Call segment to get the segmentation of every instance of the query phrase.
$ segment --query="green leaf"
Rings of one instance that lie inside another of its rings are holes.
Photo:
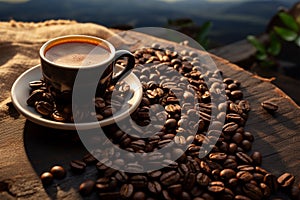
[[[203,23],[201,27],[199,32],[197,33],[196,40],[201,43],[203,41],[206,39],[209,32],[212,26],[212,22],[208,21],[204,23]]]
[[[256,55],[256,59],[261,60],[259,61],[263,61],[267,60],[268,57],[266,53],[260,52],[258,51]]]
[[[274,30],[283,40],[288,41],[293,41],[297,38],[298,34],[295,32],[288,29],[276,26],[275,25]]]
[[[300,48],[300,35],[295,41],[296,45],[298,45]]]
[[[280,53],[282,45],[281,44],[279,40],[276,36],[274,32],[271,32],[270,35],[270,44],[267,50],[268,53],[274,56],[278,55]]]
[[[278,15],[282,22],[290,29],[296,32],[300,31],[299,30],[299,27],[297,23],[296,19],[294,19],[294,17],[289,14],[284,12],[280,12]]]
[[[261,53],[265,53],[266,51],[266,49],[263,43],[260,42],[255,36],[249,35],[248,37],[247,35],[247,40],[255,47],[257,51]]]

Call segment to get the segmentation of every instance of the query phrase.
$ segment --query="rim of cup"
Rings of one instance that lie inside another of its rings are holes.
[[[104,39],[93,36],[85,35],[67,35],[63,36],[60,36],[49,40],[40,47],[39,54],[40,56],[43,61],[48,63],[57,67],[69,69],[79,69],[83,68],[82,66],[78,66],[66,65],[58,64],[47,59],[45,55],[46,51],[51,48],[57,45],[62,44],[66,42],[84,42],[101,46],[103,48],[104,48],[109,51],[109,58],[100,62],[96,64],[90,65],[86,65],[85,64],[84,69],[99,67],[99,65],[103,65],[110,64],[110,62],[114,57],[116,51],[113,45]],[[106,45],[101,45],[101,44],[105,44]]]

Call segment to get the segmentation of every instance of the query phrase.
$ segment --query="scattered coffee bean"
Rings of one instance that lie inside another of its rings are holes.
[[[261,103],[261,106],[266,110],[269,112],[272,112],[270,113],[277,111],[278,109],[278,105],[271,101],[265,101]]]
[[[95,186],[95,182],[92,180],[86,180],[80,184],[79,189],[79,193],[84,196],[86,196],[90,195],[93,191]]]
[[[42,173],[40,177],[42,182],[44,185],[48,185],[52,183],[53,179],[53,175],[49,172],[46,172]]]
[[[282,174],[282,175],[278,177],[277,181],[282,188],[284,188],[291,187],[293,184],[295,180],[295,178],[292,174],[288,173],[286,173]]]
[[[71,170],[75,173],[83,173],[85,171],[86,165],[83,161],[77,160],[72,160],[70,163]]]
[[[114,124],[106,127],[104,131],[108,139],[117,146],[127,151],[126,158],[121,158],[119,153],[106,147],[106,141],[98,152],[103,158],[99,163],[90,153],[81,160],[72,161],[70,165],[73,173],[82,173],[87,165],[96,165],[98,176],[96,182],[83,182],[78,191],[83,195],[89,195],[94,187],[98,193],[100,199],[145,199],[149,200],[158,199],[184,199],[199,200],[230,199],[245,200],[268,199],[272,193],[276,193],[279,189],[284,192],[291,191],[293,198],[298,195],[300,188],[294,185],[294,175],[285,173],[278,178],[261,167],[262,157],[259,152],[253,152],[251,156],[247,153],[252,149],[254,136],[244,129],[250,109],[249,101],[243,99],[243,93],[240,89],[240,82],[226,77],[223,82],[228,101],[217,105],[211,99],[222,86],[217,80],[219,71],[212,72],[191,52],[175,52],[171,49],[164,50],[157,48],[145,48],[134,52],[137,63],[134,72],[141,80],[143,87],[143,98],[138,108],[131,116],[133,121],[124,124],[120,128]],[[108,95],[102,98],[96,97],[94,101],[96,113],[91,116],[101,120],[109,116],[123,105],[125,97],[130,91],[129,86],[122,85],[108,88]],[[45,116],[57,121],[71,121],[72,115],[72,106],[69,102],[65,105],[56,99],[51,99],[44,83],[32,83],[33,92],[41,92],[40,97],[32,95],[27,104],[35,105],[42,101],[54,106],[50,114]],[[148,155],[142,158],[150,161],[151,165],[158,166],[162,164],[164,168],[152,172],[142,173],[144,169],[142,163],[135,162],[136,153]],[[177,146],[169,152],[163,154],[155,151],[168,145]],[[123,169],[139,173],[128,173],[114,169],[115,165],[121,167],[126,163]],[[211,152],[204,156],[203,144],[212,147]],[[180,79],[170,73],[175,69],[184,76]],[[112,90],[117,90],[118,95],[116,99],[111,100]],[[185,151],[176,147],[185,145],[190,144]],[[223,111],[218,115],[213,117],[214,110]],[[208,89],[207,80],[213,82],[212,86]],[[135,123],[141,126],[146,126],[143,132]],[[197,130],[196,135],[192,135],[191,128]],[[89,115],[79,114],[83,118],[88,119]],[[182,97],[185,102],[181,103],[177,97]],[[225,124],[219,120],[225,117]],[[156,105],[160,105],[163,110],[159,110]],[[172,161],[172,156],[176,157],[177,161]],[[188,88],[184,82],[189,81]],[[119,64],[125,66],[120,59]],[[135,132],[131,136],[126,133]],[[150,66],[143,66],[146,62]]]
[[[50,173],[54,176],[53,177],[57,179],[62,179],[66,176],[66,172],[64,168],[61,166],[54,166],[50,169]]]

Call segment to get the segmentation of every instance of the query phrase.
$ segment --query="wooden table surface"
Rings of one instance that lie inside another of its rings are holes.
[[[77,136],[75,131],[65,131],[52,129],[43,127],[26,120],[23,116],[19,116],[11,106],[8,112],[11,115],[1,120],[0,145],[0,199],[73,199],[82,199],[82,197],[76,192],[80,182],[87,178],[91,178],[95,177],[96,169],[92,167],[88,168],[85,174],[73,176],[68,175],[65,179],[58,181],[47,187],[43,187],[40,181],[39,176],[43,171],[47,171],[53,164],[60,164],[64,166],[68,169],[69,160],[82,158],[86,151]],[[250,132],[256,137],[253,146],[253,150],[262,152],[263,156],[263,166],[276,175],[280,174],[287,171],[297,175],[297,181],[299,181],[300,157],[300,109],[290,98],[272,84],[247,72],[223,59],[213,56],[213,58],[219,69],[223,71],[225,77],[231,77],[238,80],[242,83],[241,87],[245,97],[251,104],[251,112],[245,129]],[[131,32],[123,35],[124,39],[131,42],[129,46],[133,49],[145,45],[149,45],[154,42],[162,44],[173,45],[179,45],[174,43],[147,35]],[[279,110],[273,115],[271,115],[261,108],[260,103],[271,98],[279,105]],[[85,199],[96,199],[95,194]],[[180,48],[186,48],[182,45]]]

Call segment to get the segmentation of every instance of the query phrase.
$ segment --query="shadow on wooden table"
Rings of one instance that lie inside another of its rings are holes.
[[[61,165],[67,170],[67,176],[61,180],[55,180],[50,186],[44,186],[45,190],[51,199],[61,199],[59,192],[63,190],[63,196],[78,196],[77,190],[81,182],[82,182],[86,179],[96,179],[96,168],[93,166],[88,167],[85,173],[78,175],[74,174],[70,171],[69,162],[75,159],[81,159],[87,153],[78,136],[76,131],[69,131],[47,128],[36,124],[27,120],[24,129],[24,145],[29,160],[33,168],[38,176],[45,171],[49,171],[52,166],[57,165]],[[94,199],[93,195],[86,199]]]

